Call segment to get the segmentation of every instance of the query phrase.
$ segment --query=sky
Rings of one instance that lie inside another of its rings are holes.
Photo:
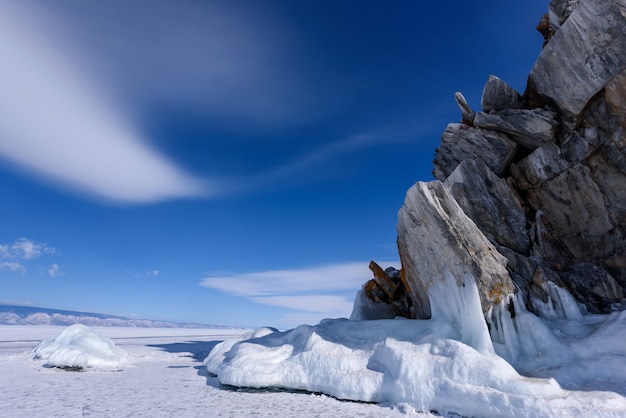
[[[10,0],[0,2],[0,225],[0,303],[115,314],[130,317],[223,325],[292,327],[302,323],[314,324],[324,317],[349,317],[355,294],[370,277],[369,260],[399,268],[395,224],[406,190],[417,181],[432,181],[432,158],[446,124],[461,120],[453,94],[460,90],[474,109],[479,111],[482,88],[492,73],[522,92],[543,40],[534,27],[547,9],[547,1],[504,2],[493,0],[431,2],[354,0],[187,0],[79,1]]]

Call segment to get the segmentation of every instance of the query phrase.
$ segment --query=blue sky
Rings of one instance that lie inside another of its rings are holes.
[[[542,38],[534,29],[548,2],[456,1],[441,2],[344,0],[93,1],[63,0],[17,1],[0,2],[0,178],[0,302],[118,314],[133,317],[229,325],[286,327],[349,315],[355,293],[369,277],[368,260],[398,267],[395,243],[396,217],[406,191],[414,182],[431,180],[432,159],[445,124],[461,120],[452,94],[461,90],[476,111],[487,75],[495,74],[523,92],[528,72],[541,48]]]

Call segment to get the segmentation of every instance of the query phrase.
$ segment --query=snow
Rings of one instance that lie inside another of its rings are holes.
[[[108,418],[131,417],[278,417],[344,417],[401,418],[416,411],[411,405],[382,405],[345,402],[320,394],[241,390],[223,387],[216,378],[208,375],[202,361],[216,343],[239,336],[248,330],[234,329],[139,328],[93,327],[93,331],[112,340],[116,346],[127,353],[127,363],[123,370],[115,372],[93,368],[78,372],[46,367],[43,359],[32,360],[32,351],[42,340],[53,338],[63,331],[65,327],[8,325],[0,327],[0,409],[2,418],[97,417]]]
[[[115,346],[113,341],[94,332],[85,325],[77,324],[69,327],[62,331],[56,338],[44,340],[33,350],[34,358],[45,360],[47,365],[60,368],[79,369],[94,368],[112,370],[121,370],[126,362],[126,353]]]
[[[337,398],[398,405],[409,405],[417,411],[436,411],[441,414],[458,414],[464,416],[506,417],[598,416],[626,416],[626,346],[626,312],[616,312],[607,316],[582,315],[569,295],[554,288],[547,288],[550,299],[543,312],[545,317],[538,317],[524,309],[520,299],[512,299],[517,312],[514,319],[504,303],[488,314],[493,337],[492,342],[481,308],[474,279],[469,276],[459,281],[447,274],[430,292],[432,318],[428,320],[325,320],[316,326],[302,326],[284,333],[265,329],[216,346],[203,362],[208,372],[217,376],[224,385],[255,388],[284,388],[326,393]]]
[[[148,416],[152,417],[189,416],[297,416],[394,417],[418,415],[501,417],[626,417],[626,311],[616,311],[609,315],[585,315],[568,293],[557,287],[545,286],[549,301],[533,301],[540,317],[526,311],[520,294],[512,297],[483,316],[474,279],[470,275],[459,280],[447,274],[430,292],[433,317],[429,320],[388,319],[384,320],[328,319],[315,326],[304,325],[284,332],[269,327],[255,330],[166,328],[106,328],[0,325],[0,409],[3,417],[93,416],[98,417]],[[511,314],[506,302],[513,303],[515,315]]]

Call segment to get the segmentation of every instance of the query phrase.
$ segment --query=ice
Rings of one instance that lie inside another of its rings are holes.
[[[0,409],[2,418],[95,417],[117,418],[128,417],[240,417],[253,416],[257,418],[282,417],[312,418],[323,417],[401,418],[414,413],[410,405],[386,406],[364,403],[342,402],[326,395],[271,391],[257,392],[226,389],[221,386],[215,377],[207,376],[200,362],[218,341],[237,337],[248,330],[239,329],[129,328],[108,327],[93,329],[112,340],[128,354],[129,365],[117,373],[95,371],[83,373],[65,373],[56,368],[43,367],[44,361],[31,359],[31,351],[41,340],[58,335],[64,328],[56,326],[0,326]]]
[[[393,309],[388,305],[381,303],[376,303],[367,297],[364,289],[363,288],[357,292],[350,318],[352,320],[361,320],[384,319],[393,319],[395,314]]]
[[[217,376],[221,383],[234,386],[256,388],[284,388],[326,393],[337,398],[409,406],[418,411],[436,411],[441,414],[494,417],[621,416],[626,415],[626,367],[623,363],[626,353],[623,342],[626,337],[626,312],[602,318],[576,315],[569,300],[556,289],[549,289],[553,310],[545,308],[545,319],[526,311],[520,295],[509,297],[516,311],[514,317],[505,302],[488,314],[491,337],[481,309],[477,288],[472,277],[457,278],[447,274],[430,291],[432,314],[431,320],[325,320],[316,326],[302,326],[286,332],[266,330],[215,347],[204,362],[209,372]],[[562,385],[570,389],[583,389],[587,391],[564,390]]]
[[[547,303],[535,298],[532,299],[533,309],[541,316],[552,319],[563,319],[580,321],[583,319],[580,308],[569,292],[552,282],[548,281],[543,283],[543,290],[547,293],[548,297]]]
[[[55,338],[42,341],[33,351],[33,358],[42,359],[50,366],[69,369],[86,369],[90,368],[114,370],[121,370],[126,362],[127,355],[120,349],[116,347],[112,340],[95,333],[86,326],[78,324],[68,327]]]

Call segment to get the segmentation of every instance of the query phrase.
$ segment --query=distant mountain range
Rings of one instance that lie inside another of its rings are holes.
[[[112,327],[131,327],[154,328],[228,328],[230,327],[191,323],[179,323],[164,321],[160,321],[141,319],[134,319],[118,316],[97,313],[70,311],[28,306],[6,305],[0,303],[0,325],[42,325],[65,326],[76,324],[81,324],[89,326]]]

